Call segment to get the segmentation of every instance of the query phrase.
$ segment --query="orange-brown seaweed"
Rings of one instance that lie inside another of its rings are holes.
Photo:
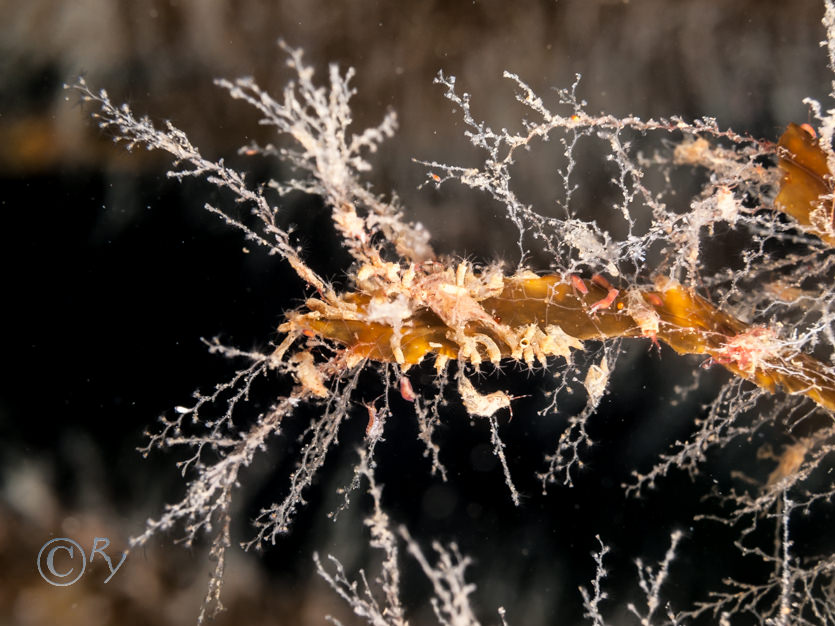
[[[783,174],[779,192],[775,200],[775,207],[791,216],[795,220],[807,231],[819,237],[830,246],[835,246],[835,229],[833,229],[833,200],[830,196],[833,192],[833,179],[828,166],[826,154],[811,134],[799,125],[791,123],[779,140],[780,155],[779,166]]]
[[[537,357],[569,354],[566,346],[580,348],[584,340],[602,340],[619,337],[645,337],[666,343],[679,354],[704,354],[717,364],[771,392],[781,389],[790,394],[804,394],[828,410],[835,410],[835,382],[824,363],[787,345],[768,327],[747,325],[673,280],[657,279],[655,288],[618,291],[597,281],[551,275],[539,276],[528,273],[504,278],[502,291],[477,303],[487,315],[471,317],[461,328],[450,328],[434,310],[417,307],[399,327],[364,319],[374,294],[354,293],[342,297],[351,312],[343,316],[338,307],[311,306],[311,312],[295,314],[284,328],[333,340],[344,346],[354,362],[363,359],[392,363],[408,367],[433,354],[444,361],[463,358],[476,364],[484,360],[497,360],[485,347],[492,342],[502,358],[518,358],[527,336],[541,338]],[[464,341],[482,337],[477,347],[462,358]],[[595,311],[593,305],[609,295],[612,301],[607,307]],[[566,340],[560,348],[547,341],[564,334]],[[533,356],[523,359],[532,364]],[[580,279],[584,289],[577,288]],[[397,355],[395,345],[403,352]]]

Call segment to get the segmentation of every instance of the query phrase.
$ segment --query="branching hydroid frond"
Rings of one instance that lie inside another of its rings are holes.
[[[368,483],[368,492],[372,499],[372,513],[364,520],[371,533],[370,545],[383,553],[381,573],[375,580],[382,599],[378,601],[377,592],[369,583],[365,571],[359,570],[359,580],[351,581],[338,559],[329,555],[332,571],[327,570],[316,553],[314,557],[318,572],[326,581],[349,605],[355,614],[374,626],[407,626],[400,600],[401,591],[399,553],[397,533],[405,541],[408,552],[414,557],[432,586],[433,594],[430,600],[438,622],[443,626],[480,626],[469,601],[476,586],[466,581],[464,574],[471,560],[462,556],[454,544],[447,548],[435,542],[433,547],[438,556],[437,564],[431,564],[418,544],[402,525],[395,534],[390,519],[381,506],[382,488],[376,481],[373,468],[369,466],[367,454],[360,450],[360,460],[357,470]],[[504,609],[499,609],[504,624]]]
[[[796,513],[830,505],[835,490],[828,471],[835,445],[835,244],[835,111],[809,101],[818,127],[791,125],[777,141],[758,140],[718,125],[715,119],[646,119],[590,113],[580,94],[579,77],[550,104],[516,74],[505,73],[530,118],[498,131],[477,117],[470,97],[445,73],[436,78],[463,117],[467,137],[482,157],[474,167],[428,161],[428,181],[439,186],[454,179],[499,203],[516,230],[519,262],[515,270],[435,255],[423,226],[410,221],[395,197],[373,193],[363,180],[379,144],[396,133],[396,116],[388,111],[378,125],[355,130],[351,108],[353,71],[329,66],[325,85],[318,85],[300,50],[281,44],[294,77],[276,100],[249,78],[216,81],[230,96],[255,108],[276,135],[276,144],[244,146],[241,155],[281,160],[293,167],[295,177],[252,186],[242,172],[206,157],[171,123],[156,125],[79,81],[74,88],[99,108],[95,118],[120,141],[172,154],[171,178],[203,178],[251,210],[243,219],[209,204],[205,208],[288,262],[310,290],[300,307],[284,312],[276,344],[263,353],[209,343],[210,352],[246,362],[229,380],[166,417],[143,451],[185,447],[180,469],[188,482],[183,498],[150,521],[130,545],[139,547],[160,531],[183,525],[187,545],[209,532],[215,565],[201,619],[219,609],[226,549],[231,545],[231,500],[245,470],[293,416],[310,414],[285,494],[260,510],[248,547],[265,548],[286,533],[355,407],[369,420],[350,492],[365,478],[372,498],[371,545],[383,553],[382,573],[375,581],[351,580],[335,558],[329,571],[317,557],[318,572],[369,624],[407,624],[401,596],[397,543],[403,541],[433,587],[433,608],[440,624],[478,625],[465,572],[469,562],[454,546],[434,545],[434,563],[404,529],[394,534],[373,473],[375,447],[385,441],[394,395],[412,405],[432,471],[447,480],[439,428],[450,393],[473,421],[485,419],[511,498],[519,505],[512,456],[501,437],[516,398],[504,389],[483,392],[478,374],[511,364],[535,375],[545,370],[558,379],[543,413],[558,413],[566,397],[583,388],[587,401],[577,415],[559,416],[564,426],[539,478],[544,484],[582,485],[583,458],[593,443],[588,425],[607,393],[623,342],[639,341],[694,368],[720,367],[723,386],[692,420],[692,431],[648,468],[637,468],[625,494],[644,496],[674,470],[698,477],[712,456],[766,436],[792,440],[782,449],[760,447],[763,471],[752,477],[735,470],[715,500],[726,508],[720,520],[741,530],[736,547],[768,570],[767,583],[734,582],[690,613],[665,615],[668,623],[709,613],[723,622],[742,612],[774,624],[821,622],[833,616],[832,556],[802,561],[791,529]],[[351,262],[340,291],[311,268],[288,234],[286,208],[295,191],[322,197]],[[559,186],[554,208],[527,204],[515,176],[534,145],[553,140],[558,147],[556,174],[543,184]],[[662,594],[682,533],[674,532],[668,553],[656,569],[637,565],[646,607],[628,607],[643,625],[661,619]],[[609,187],[597,207],[580,206],[580,153],[588,145],[596,150]],[[581,591],[588,618],[600,626],[605,547],[602,542],[591,592]],[[266,410],[247,412],[250,390],[277,377],[290,382]],[[704,170],[701,189],[683,202],[671,174]],[[775,521],[777,553],[771,555],[753,539],[761,519]],[[824,0],[830,66],[835,71],[835,3]],[[377,373],[385,389],[370,401],[360,383],[365,372]],[[528,267],[533,251],[547,255],[547,267]],[[419,394],[411,384],[427,375],[434,378]],[[721,517],[708,513],[697,522]]]

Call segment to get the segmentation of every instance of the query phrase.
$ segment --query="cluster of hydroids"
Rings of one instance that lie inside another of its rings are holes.
[[[514,399],[507,391],[480,391],[478,373],[510,364],[548,372],[552,385],[541,413],[557,413],[564,395],[585,394],[585,407],[570,417],[542,466],[541,484],[573,484],[590,441],[586,427],[604,397],[624,339],[702,356],[702,364],[722,366],[732,374],[685,441],[678,442],[646,473],[636,472],[625,492],[638,496],[675,468],[696,475],[709,452],[779,424],[789,444],[758,451],[776,467],[766,480],[713,494],[728,508],[721,522],[739,528],[738,549],[760,560],[769,576],[754,581],[727,581],[702,603],[679,611],[662,607],[661,590],[682,534],[674,532],[668,554],[657,568],[637,566],[646,607],[629,606],[641,624],[686,623],[706,614],[724,623],[743,613],[773,624],[835,623],[835,554],[800,560],[790,528],[795,517],[830,503],[835,487],[827,470],[835,449],[835,330],[835,198],[833,192],[835,112],[808,101],[815,124],[791,125],[776,143],[721,129],[712,119],[643,119],[590,114],[573,87],[558,91],[551,106],[516,75],[506,73],[528,115],[518,130],[496,131],[477,119],[452,76],[436,78],[463,117],[468,138],[483,157],[474,168],[427,161],[427,184],[442,186],[454,180],[500,202],[518,236],[519,264],[514,268],[436,255],[427,231],[397,202],[371,192],[362,178],[379,143],[395,134],[396,117],[389,112],[379,125],[354,134],[350,106],[352,73],[331,65],[327,85],[318,86],[300,51],[281,44],[296,77],[276,100],[248,79],[216,83],[256,109],[283,140],[274,145],[248,144],[241,153],[289,162],[301,176],[257,186],[222,161],[209,160],[171,123],[158,127],[79,81],[74,87],[99,108],[95,118],[126,144],[165,151],[173,156],[172,178],[199,177],[234,194],[252,213],[242,219],[211,205],[205,207],[269,251],[285,259],[310,289],[302,307],[287,312],[269,351],[245,351],[213,342],[209,350],[246,363],[232,379],[161,420],[146,449],[178,447],[190,451],[180,467],[188,482],[185,494],[131,542],[134,549],[158,532],[181,524],[188,544],[204,532],[211,534],[215,565],[201,619],[219,608],[226,549],[230,547],[231,502],[241,473],[302,405],[312,415],[284,498],[261,509],[249,548],[273,543],[289,528],[344,421],[354,411],[361,371],[376,370],[389,391],[411,404],[433,471],[446,478],[438,426],[447,389],[473,418],[487,420],[511,498],[518,500],[496,417],[512,409]],[[405,544],[432,584],[434,609],[441,624],[477,624],[464,571],[469,561],[454,547],[435,546],[437,560],[432,564],[405,529],[396,530],[381,507],[373,457],[391,411],[386,393],[364,407],[369,420],[352,487],[366,481],[373,502],[370,543],[384,554],[377,583],[353,581],[334,558],[329,569],[316,557],[320,574],[369,624],[406,624],[406,610],[401,606],[398,546]],[[279,219],[283,197],[296,191],[321,197],[352,261],[343,291],[314,271]],[[517,194],[514,166],[530,148],[550,139],[560,146],[559,202],[545,210],[527,205]],[[585,215],[574,194],[583,181],[576,167],[578,150],[587,143],[603,150],[616,200],[606,207],[606,227]],[[246,414],[248,392],[256,380],[277,375],[293,380],[292,390],[258,415]],[[603,625],[606,546],[601,541],[595,580],[581,595],[589,622]],[[679,172],[706,172],[702,188],[682,211],[669,179]],[[733,233],[735,267],[704,258],[704,243],[720,231]],[[835,72],[835,2],[825,0],[825,21],[830,68]],[[772,526],[779,549],[769,552],[747,541],[759,524]],[[435,387],[423,395],[411,385],[413,368],[434,369]],[[643,154],[634,144],[650,135],[667,138],[651,155]],[[532,248],[548,256],[550,267],[531,268],[524,263]]]

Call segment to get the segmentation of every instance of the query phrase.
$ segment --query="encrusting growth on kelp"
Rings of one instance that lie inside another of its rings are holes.
[[[583,341],[628,337],[645,337],[665,343],[681,354],[704,354],[736,374],[768,390],[804,394],[825,408],[835,411],[835,384],[824,365],[809,355],[788,350],[773,329],[763,326],[750,326],[719,310],[705,299],[672,280],[659,276],[653,288],[616,289],[598,275],[587,281],[572,274],[567,280],[557,275],[538,276],[528,271],[506,276],[496,267],[477,272],[467,262],[460,262],[455,269],[431,262],[403,269],[388,264],[380,271],[367,265],[358,271],[358,289],[328,301],[308,299],[306,312],[292,313],[279,331],[335,341],[344,347],[343,366],[350,368],[366,359],[399,365],[404,373],[430,355],[439,371],[452,359],[478,367],[484,361],[497,365],[506,358],[547,368],[547,357],[571,358],[570,349],[583,349]]]

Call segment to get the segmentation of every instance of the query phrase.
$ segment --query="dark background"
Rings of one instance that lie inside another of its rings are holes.
[[[501,70],[515,71],[544,97],[583,74],[579,92],[591,111],[641,115],[716,116],[719,125],[774,140],[788,121],[808,121],[803,96],[823,98],[830,86],[818,2],[721,2],[689,1],[462,2],[190,1],[171,2],[7,0],[0,3],[0,186],[5,375],[0,386],[0,624],[193,624],[205,586],[207,559],[201,550],[174,546],[175,533],[132,555],[107,587],[98,569],[70,588],[52,588],[39,578],[33,564],[39,547],[51,536],[72,536],[86,546],[94,536],[108,536],[118,550],[183,489],[171,455],[156,454],[145,462],[136,451],[157,416],[231,376],[235,365],[208,354],[200,338],[218,337],[241,348],[265,347],[286,311],[302,302],[306,291],[284,264],[254,248],[200,207],[229,200],[198,180],[179,184],[165,178],[166,157],[139,151],[129,155],[90,119],[91,109],[61,87],[81,75],[122,103],[183,128],[206,155],[238,162],[235,150],[252,139],[271,140],[252,113],[212,85],[212,78],[251,75],[276,95],[289,77],[276,38],[303,48],[323,80],[327,61],[357,67],[355,113],[358,128],[377,122],[388,107],[398,111],[401,130],[374,158],[370,181],[379,192],[396,191],[414,218],[427,224],[437,250],[482,260],[505,259],[515,264],[515,231],[487,199],[453,187],[417,190],[426,173],[412,158],[468,164],[480,157],[467,144],[459,117],[431,80],[440,68],[473,95],[475,112],[496,127],[518,125],[522,113]],[[514,404],[514,420],[502,426],[511,470],[525,496],[522,507],[514,509],[490,450],[487,423],[473,423],[451,406],[439,436],[450,482],[431,478],[408,406],[398,402],[378,458],[388,511],[428,548],[431,539],[453,540],[475,560],[470,571],[485,624],[498,622],[494,608],[504,604],[511,624],[579,624],[582,614],[578,585],[589,585],[597,533],[611,547],[608,609],[613,623],[621,623],[627,601],[637,599],[633,558],[661,559],[673,528],[686,532],[666,595],[679,610],[731,573],[744,577],[748,563],[734,559],[728,530],[691,523],[712,480],[727,480],[729,467],[750,469],[755,450],[739,448],[711,461],[700,483],[675,474],[646,499],[626,501],[621,486],[634,468],[646,469],[673,440],[684,437],[722,372],[705,373],[707,385],[683,406],[671,408],[675,384],[688,384],[695,363],[668,352],[652,356],[643,342],[626,343],[611,391],[590,427],[599,443],[573,490],[554,487],[543,497],[536,476],[564,423],[564,416],[537,416],[550,377],[513,371],[489,383],[528,397]],[[361,495],[335,525],[325,515],[339,505],[335,489],[347,483],[366,419],[359,405],[290,536],[263,557],[232,551],[225,596],[231,609],[217,623],[319,624],[327,612],[358,624],[313,572],[312,550],[338,555],[350,572],[367,562],[366,534],[359,521],[367,503]],[[282,495],[304,416],[252,469],[239,497],[238,540],[251,536],[246,517]],[[286,206],[313,266],[339,282],[348,268],[319,203],[307,199]],[[534,158],[523,173],[528,201],[541,208],[553,204],[554,164]],[[403,554],[411,623],[431,623],[425,585]],[[584,188],[577,200],[594,208],[599,171],[583,164]],[[414,375],[416,391],[432,393],[430,368]],[[380,384],[369,376],[357,400],[378,396]],[[287,176],[279,164],[267,164],[252,177]],[[547,270],[547,260],[532,256],[533,267]]]

